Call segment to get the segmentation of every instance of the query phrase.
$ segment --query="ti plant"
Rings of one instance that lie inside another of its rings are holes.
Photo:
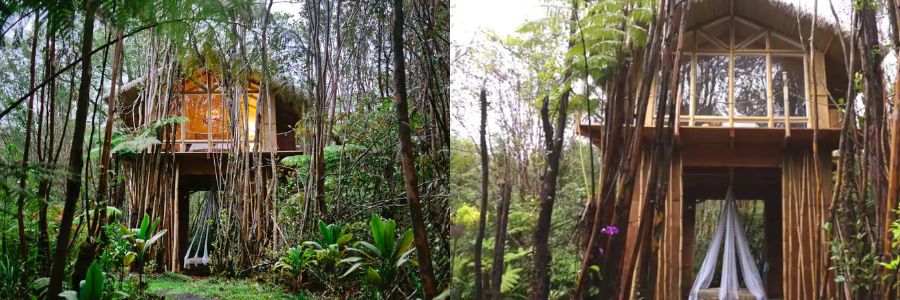
[[[137,262],[137,269],[139,277],[138,285],[140,290],[143,284],[142,280],[143,268],[147,256],[150,252],[151,248],[156,241],[166,233],[166,230],[162,230],[154,234],[159,224],[159,219],[154,220],[151,225],[149,215],[145,214],[139,228],[128,229],[125,225],[120,224],[124,234],[123,238],[129,241],[132,245],[132,251],[126,254],[123,263],[127,266],[133,262]]]
[[[299,247],[294,247],[288,250],[287,254],[276,263],[273,268],[275,270],[280,270],[289,272],[293,277],[294,285],[299,288],[303,286],[303,271],[307,266],[315,264],[315,254],[313,250],[298,246]]]
[[[290,272],[294,277],[295,282],[297,286],[302,286],[302,271],[309,266],[315,266],[323,269],[323,274],[333,274],[342,260],[347,249],[347,245],[354,235],[346,233],[340,224],[326,224],[319,219],[318,224],[319,235],[315,241],[305,241],[301,247],[295,247],[290,249],[285,257],[283,257],[273,266],[277,270],[282,270]]]
[[[130,296],[120,291],[108,292],[106,286],[104,273],[100,269],[98,263],[94,262],[89,267],[86,274],[85,279],[80,282],[79,290],[77,291],[70,290],[60,293],[59,296],[69,300],[87,300],[110,299],[125,299]]]
[[[317,241],[307,241],[302,243],[314,251],[317,261],[327,263],[335,267],[338,262],[342,260],[346,249],[346,244],[352,239],[353,235],[349,233],[345,233],[344,230],[340,224],[325,224],[322,220],[318,220],[318,227],[320,235]]]
[[[352,264],[343,276],[347,276],[361,267],[365,267],[365,274],[367,281],[381,291],[383,298],[390,298],[389,294],[397,282],[397,275],[402,272],[402,268],[409,260],[410,254],[415,250],[412,248],[413,236],[412,230],[408,230],[398,238],[396,234],[396,224],[394,220],[384,219],[377,215],[373,214],[370,220],[370,229],[374,243],[362,241],[357,242],[355,248],[349,248],[349,250],[359,255],[344,259],[340,262]]]

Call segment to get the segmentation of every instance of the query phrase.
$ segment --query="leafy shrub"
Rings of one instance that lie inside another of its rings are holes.
[[[412,247],[413,235],[411,228],[397,239],[395,221],[390,219],[384,219],[377,215],[373,214],[370,220],[370,229],[374,244],[363,241],[356,242],[356,248],[349,248],[349,250],[359,255],[344,259],[342,262],[352,264],[343,276],[347,276],[357,270],[365,267],[365,277],[368,283],[377,288],[381,297],[388,299],[399,281],[397,275],[403,271],[403,267],[409,260],[409,256],[414,251]]]
[[[120,291],[110,291],[108,288],[110,287],[106,285],[105,273],[101,271],[101,269],[98,263],[94,262],[89,267],[84,280],[80,282],[79,290],[77,291],[70,290],[60,293],[59,296],[70,300],[93,300],[116,299],[125,299],[129,297],[129,295]]]
[[[292,248],[275,264],[274,269],[286,271],[292,275],[292,285],[296,288],[302,287],[308,282],[304,282],[304,271],[306,271],[322,282],[334,283],[339,279],[334,276],[338,271],[339,264],[343,259],[347,250],[346,245],[352,240],[353,235],[345,232],[342,224],[326,224],[320,219],[318,225],[319,234],[315,241],[304,241],[301,246]]]
[[[158,239],[166,233],[165,229],[153,234],[157,229],[159,222],[158,218],[150,224],[150,216],[145,214],[142,220],[140,227],[131,229],[127,228],[124,224],[120,224],[120,227],[125,234],[122,238],[130,242],[133,250],[125,255],[123,263],[127,266],[133,262],[137,262],[137,270],[139,275],[138,286],[140,291],[142,287],[143,268],[147,257],[152,247]]]

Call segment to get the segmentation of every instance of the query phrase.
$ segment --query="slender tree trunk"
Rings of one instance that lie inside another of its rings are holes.
[[[880,199],[886,199],[886,174],[883,165],[887,160],[884,154],[886,133],[883,128],[886,102],[884,98],[885,91],[883,85],[883,72],[880,66],[882,55],[873,49],[880,44],[879,40],[875,7],[875,3],[868,1],[864,1],[859,10],[860,21],[858,46],[860,55],[861,71],[863,78],[863,91],[865,103],[865,147],[866,159],[864,168],[868,171],[868,175],[870,182],[871,199],[875,199],[875,208],[878,213],[877,231],[883,234],[884,239],[877,239],[879,246],[889,243],[887,236],[888,227],[885,216],[889,215],[892,208],[886,207],[886,203]],[[860,191],[865,195],[865,190]]]
[[[504,272],[504,264],[505,246],[507,235],[508,218],[511,195],[511,185],[507,182],[503,182],[500,187],[501,198],[497,210],[496,236],[494,242],[494,252],[489,294],[491,299],[498,300],[501,298],[501,290],[502,276]]]
[[[121,32],[117,30],[116,34],[119,36],[114,52],[111,79],[110,95],[107,98],[108,110],[101,155],[98,171],[99,176],[96,200],[96,204],[94,208],[94,218],[89,218],[87,231],[87,240],[82,244],[77,258],[74,264],[72,274],[72,285],[79,283],[83,279],[88,268],[96,257],[98,248],[100,241],[95,239],[103,234],[102,227],[106,220],[106,201],[108,197],[109,183],[109,169],[111,157],[110,152],[110,145],[113,126],[116,113],[115,109],[117,96],[116,84],[119,74],[119,70],[121,66],[122,46]],[[86,208],[87,212],[91,208]]]
[[[34,114],[34,94],[28,100],[25,141],[21,166],[22,168],[19,183],[20,192],[18,197],[17,208],[17,216],[19,240],[19,254],[22,260],[22,269],[25,271],[20,279],[23,286],[27,286],[29,276],[28,259],[28,246],[27,237],[25,231],[24,215],[25,197],[25,191],[27,187],[28,166],[31,144],[32,130],[32,126]],[[36,11],[34,23],[30,65],[30,87],[33,88],[35,83],[36,69],[36,59],[38,36],[40,25],[40,11]]]
[[[436,284],[433,271],[431,253],[418,192],[417,176],[413,154],[413,146],[411,140],[411,132],[407,101],[405,65],[403,36],[404,28],[403,0],[393,0],[393,7],[394,11],[392,38],[392,43],[394,66],[394,78],[396,98],[395,103],[397,116],[400,153],[407,199],[410,210],[411,221],[414,234],[414,240],[419,266],[419,275],[425,299],[431,299],[437,296]]]
[[[547,164],[547,170],[543,176],[537,225],[534,236],[534,256],[535,272],[532,281],[532,290],[530,299],[534,300],[541,299],[548,299],[550,291],[550,269],[551,255],[549,245],[549,240],[553,207],[556,195],[560,161],[567,115],[567,106],[570,93],[567,89],[562,95],[559,104],[556,128],[555,133],[552,127],[545,127],[545,133],[554,132],[552,136],[544,136],[548,141],[545,157]],[[549,125],[548,107],[545,101],[542,117],[545,125]],[[571,72],[567,71],[567,75]]]
[[[85,58],[82,64],[78,95],[76,106],[75,124],[68,168],[69,173],[66,182],[66,193],[65,204],[57,238],[57,244],[51,271],[47,295],[48,299],[55,298],[60,293],[65,273],[66,258],[69,251],[69,241],[71,237],[71,228],[80,192],[81,179],[81,172],[83,165],[84,136],[86,125],[88,106],[90,100],[91,76],[91,65],[90,54],[93,44],[93,40],[95,12],[95,5],[92,0],[86,0],[81,52]]]
[[[48,205],[51,182],[50,178],[43,178],[39,184],[39,203],[38,222],[39,234],[37,244],[39,250],[38,255],[38,260],[43,262],[40,272],[41,276],[47,276],[51,264],[51,260],[48,225],[47,219],[48,211]],[[50,85],[49,91],[47,99],[48,112],[46,116],[48,123],[46,146],[46,152],[43,162],[47,165],[55,165],[55,160],[53,155],[55,128],[56,83],[54,79]],[[55,73],[55,36],[51,35],[49,30],[47,30],[48,45],[48,61],[47,66],[48,70],[47,75]]]
[[[895,80],[893,100],[893,108],[891,124],[890,151],[890,160],[888,178],[887,203],[888,210],[891,212],[885,223],[890,224],[896,216],[895,210],[898,203],[900,203],[900,80]],[[896,4],[889,7],[889,14],[894,25],[891,31],[894,42],[897,44],[898,30],[896,26],[896,19],[897,7]],[[897,64],[897,74],[900,74],[900,64]],[[894,50],[899,54],[900,48]],[[890,245],[886,242],[885,249]],[[891,3],[896,3],[892,0]]]
[[[108,197],[109,183],[109,171],[111,156],[110,150],[112,134],[116,113],[117,87],[117,83],[121,69],[121,64],[123,49],[122,36],[121,30],[116,30],[116,34],[118,39],[114,52],[110,81],[110,93],[107,102],[108,108],[99,168],[98,171],[99,175],[97,192],[98,210],[102,210],[100,217],[105,216],[105,209],[101,209],[105,206],[105,201]],[[105,221],[104,218],[99,218],[97,223],[101,224]]]
[[[484,296],[484,292],[482,268],[482,261],[483,241],[485,232],[487,211],[488,185],[488,157],[486,137],[487,107],[486,92],[482,87],[480,94],[481,120],[480,135],[481,173],[482,178],[481,185],[481,197],[479,223],[477,235],[475,243],[474,263],[475,269],[475,299],[482,299]]]
[[[549,239],[551,227],[552,215],[557,189],[557,179],[559,174],[565,128],[567,121],[567,109],[571,88],[566,88],[561,94],[557,110],[556,131],[550,126],[548,97],[544,99],[541,115],[545,134],[545,158],[547,166],[542,181],[539,213],[534,238],[534,275],[532,279],[532,290],[530,300],[549,299],[550,287],[550,269],[551,255],[549,245]],[[576,13],[578,9],[577,2],[573,2],[570,24],[570,35],[574,35],[575,29],[573,22],[577,22]],[[572,74],[572,69],[568,66],[563,76],[564,81],[569,80]],[[575,44],[570,41],[568,48],[572,48]]]

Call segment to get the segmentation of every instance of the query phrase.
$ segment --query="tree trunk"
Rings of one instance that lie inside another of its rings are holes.
[[[27,237],[25,231],[24,215],[25,197],[25,191],[27,187],[28,165],[31,145],[32,127],[34,111],[34,96],[32,95],[28,100],[25,140],[19,185],[19,193],[17,205],[17,216],[19,240],[19,254],[22,261],[23,276],[20,279],[23,286],[27,286],[29,274],[28,261],[28,246]],[[37,50],[38,34],[40,27],[40,11],[36,11],[35,14],[30,64],[30,85],[32,89],[35,83],[36,67],[36,54]]]
[[[863,80],[863,93],[865,104],[865,148],[866,158],[864,167],[868,172],[870,183],[871,199],[875,200],[875,208],[878,213],[877,231],[883,234],[883,239],[877,239],[879,246],[889,244],[887,216],[891,214],[893,207],[887,207],[885,202],[879,199],[886,199],[886,174],[884,165],[887,160],[884,151],[886,147],[886,133],[884,129],[885,105],[883,80],[884,75],[880,65],[883,55],[871,50],[880,45],[874,3],[865,1],[858,11],[860,25],[858,35],[859,39],[857,44],[861,58],[860,63]],[[861,190],[864,195],[867,191]],[[863,195],[862,199],[867,199]]]
[[[487,106],[486,92],[482,87],[480,94],[481,120],[480,135],[481,173],[482,178],[481,185],[481,197],[479,221],[479,225],[475,245],[474,261],[475,273],[475,292],[474,299],[482,299],[484,296],[484,292],[482,268],[482,260],[483,242],[486,224],[488,189],[488,156],[486,138]]]
[[[394,78],[396,98],[395,103],[397,116],[400,153],[407,199],[410,210],[411,221],[414,234],[414,242],[417,253],[420,280],[425,299],[431,299],[437,296],[436,284],[433,271],[431,253],[418,192],[417,177],[411,139],[411,133],[407,101],[405,65],[403,36],[404,30],[403,0],[393,0],[394,15],[393,22],[392,43],[394,66]]]
[[[551,227],[552,214],[557,188],[557,180],[559,173],[564,134],[567,121],[567,109],[571,88],[566,88],[561,94],[557,110],[556,131],[550,126],[548,97],[544,99],[541,115],[545,137],[545,157],[547,168],[542,180],[540,203],[540,209],[534,236],[534,251],[533,258],[535,266],[530,300],[549,299],[550,287],[550,269],[551,255],[549,247],[549,239]],[[574,22],[577,22],[576,13],[578,6],[573,3],[570,21],[570,35],[575,35]],[[562,78],[568,81],[572,74],[571,68],[567,67]],[[570,41],[568,48],[572,48],[575,44]]]
[[[37,242],[38,250],[38,261],[43,262],[39,271],[40,276],[47,276],[51,263],[51,259],[47,217],[48,213],[48,205],[51,180],[47,178],[42,178],[39,184],[39,202],[38,223],[39,233]],[[56,83],[55,78],[50,82],[48,97],[46,98],[47,102],[48,111],[46,115],[48,125],[47,136],[45,147],[46,152],[42,162],[46,165],[55,165],[56,160],[53,157],[55,127]],[[51,31],[47,29],[48,50],[46,67],[48,76],[52,75],[55,71],[55,36],[51,35]]]
[[[94,214],[95,218],[88,218],[88,223],[87,234],[88,238],[81,246],[72,270],[72,284],[76,285],[82,280],[90,265],[96,257],[98,248],[100,242],[95,238],[103,234],[102,228],[106,218],[106,200],[108,197],[109,184],[110,146],[112,131],[114,125],[116,93],[116,84],[119,74],[119,70],[121,66],[122,46],[121,32],[117,30],[118,40],[114,52],[111,78],[110,94],[107,98],[108,110],[99,168],[98,171],[99,175],[96,199],[96,205],[94,208]],[[86,208],[87,212],[91,208]]]
[[[497,210],[497,214],[496,233],[494,243],[494,253],[492,269],[492,274],[490,284],[489,299],[498,300],[501,298],[501,290],[502,276],[504,272],[504,266],[505,244],[507,236],[507,230],[509,209],[511,196],[511,185],[507,182],[503,182],[500,187],[501,198]]]
[[[69,243],[74,214],[80,192],[81,179],[81,172],[83,165],[84,136],[90,95],[91,81],[91,64],[90,55],[93,44],[93,40],[95,12],[95,4],[90,0],[86,0],[81,52],[84,59],[82,65],[76,109],[75,124],[68,168],[69,175],[66,180],[66,193],[65,204],[57,238],[57,244],[50,276],[47,298],[55,298],[60,293],[69,249]]]

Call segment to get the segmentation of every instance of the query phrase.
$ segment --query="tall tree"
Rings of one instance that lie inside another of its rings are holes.
[[[90,55],[93,45],[94,25],[96,6],[93,0],[85,0],[84,5],[85,10],[81,45],[81,56],[83,57],[76,109],[73,137],[67,171],[65,204],[57,238],[57,244],[50,275],[50,281],[48,287],[47,298],[54,298],[60,293],[69,249],[69,241],[71,237],[71,228],[77,203],[80,193],[80,186],[82,181],[81,172],[83,165],[84,135],[90,98],[91,78],[91,62]]]
[[[500,290],[501,292],[502,277],[504,270],[504,262],[505,246],[507,235],[508,218],[510,205],[511,191],[512,188],[509,182],[504,181],[500,186],[500,192],[501,198],[497,210],[496,233],[494,243],[494,253],[489,292],[490,299],[495,300],[501,299]]]
[[[549,299],[550,287],[550,267],[551,257],[549,242],[553,209],[557,191],[557,180],[559,176],[565,130],[568,114],[568,104],[571,92],[570,84],[566,84],[561,93],[557,109],[556,130],[550,125],[549,112],[549,98],[544,98],[542,105],[541,116],[544,130],[546,170],[542,179],[538,218],[534,236],[534,274],[532,278],[532,290],[530,300]],[[570,36],[574,35],[575,29],[574,22],[577,22],[578,1],[573,1],[570,22]],[[572,74],[572,68],[567,64],[563,77],[563,82],[569,81]],[[569,50],[575,45],[570,41],[568,46]]]
[[[488,166],[488,155],[486,137],[487,109],[486,91],[483,87],[480,92],[480,107],[481,115],[480,138],[481,170],[481,197],[479,223],[475,244],[474,255],[475,277],[475,299],[482,299],[484,296],[484,292],[482,268],[482,250],[486,224],[488,189],[488,177],[489,173]]]
[[[33,117],[34,117],[34,95],[29,97],[27,112],[27,116],[25,136],[25,142],[22,161],[22,172],[20,176],[19,185],[20,192],[17,205],[17,216],[19,239],[19,254],[22,260],[22,269],[26,271],[20,279],[23,285],[26,286],[28,279],[28,243],[25,231],[24,214],[26,181],[28,176],[28,164],[31,145]],[[30,87],[34,89],[36,72],[36,58],[38,39],[38,35],[40,27],[40,12],[39,10],[34,13],[34,22],[30,64]]]
[[[405,65],[403,36],[404,30],[403,0],[393,0],[393,19],[392,44],[394,68],[395,106],[397,117],[401,162],[403,170],[404,182],[414,235],[414,242],[417,254],[421,284],[425,299],[431,299],[437,296],[431,254],[418,191],[417,176],[411,138],[411,126],[409,118],[406,85],[406,69]]]
[[[87,232],[86,239],[82,244],[72,270],[72,285],[77,284],[83,279],[89,267],[96,257],[100,244],[97,239],[103,234],[102,226],[106,218],[106,204],[109,193],[109,171],[111,156],[110,150],[114,120],[116,112],[115,108],[117,96],[116,82],[120,73],[122,54],[122,34],[120,30],[116,29],[117,40],[113,56],[110,93],[107,98],[108,107],[103,143],[101,147],[101,153],[96,194],[94,198],[93,214],[87,214]],[[91,207],[85,207],[87,212]],[[104,58],[103,65],[107,62]]]

